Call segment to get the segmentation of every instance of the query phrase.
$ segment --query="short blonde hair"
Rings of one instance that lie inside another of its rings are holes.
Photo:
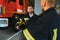
[[[45,0],[50,4],[56,4],[56,0]]]

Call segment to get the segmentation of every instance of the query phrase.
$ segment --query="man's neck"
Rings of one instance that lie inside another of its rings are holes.
[[[30,15],[34,13],[29,13]]]
[[[48,10],[50,8],[55,6],[48,6],[44,8],[44,11]]]
[[[49,9],[51,7],[47,7],[43,10],[45,11]]]
[[[29,13],[29,16],[32,17],[33,15],[33,13]]]

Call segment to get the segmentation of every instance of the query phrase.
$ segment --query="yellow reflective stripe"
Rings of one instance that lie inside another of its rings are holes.
[[[29,20],[29,18],[24,18],[24,20]]]
[[[57,40],[57,28],[52,31],[54,32],[53,39],[51,40]]]
[[[23,33],[27,40],[35,40],[31,35],[28,30],[29,29],[25,29],[24,31],[23,29]]]

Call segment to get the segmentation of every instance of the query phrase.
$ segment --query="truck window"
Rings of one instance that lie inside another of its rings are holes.
[[[23,0],[19,0],[19,5],[23,5]]]
[[[16,2],[16,0],[8,0],[8,3],[10,3],[10,1]]]
[[[0,5],[0,14],[2,14],[2,7]]]
[[[16,0],[12,0],[10,1],[16,2]]]

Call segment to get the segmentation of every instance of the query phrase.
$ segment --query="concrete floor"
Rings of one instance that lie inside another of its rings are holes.
[[[7,29],[0,28],[0,40],[6,40],[10,37],[16,33],[16,32],[13,31],[12,28],[5,28]]]

